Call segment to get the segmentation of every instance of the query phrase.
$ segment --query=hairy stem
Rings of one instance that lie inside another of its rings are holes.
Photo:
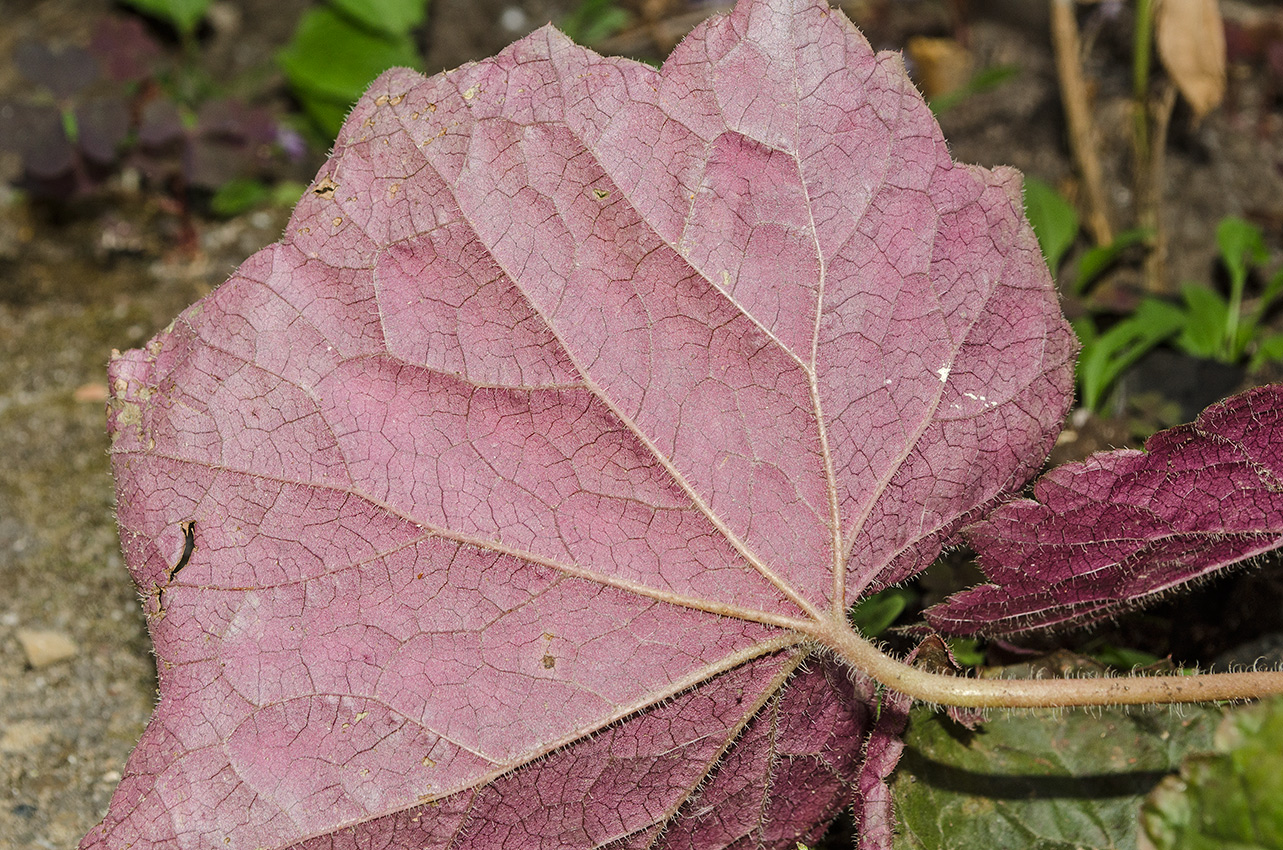
[[[834,650],[844,660],[878,682],[915,699],[944,706],[979,708],[1024,708],[1184,703],[1250,699],[1283,693],[1283,671],[1249,671],[1213,674],[1052,679],[983,679],[952,676],[918,669],[894,658],[845,625],[837,622],[817,629],[813,636]]]

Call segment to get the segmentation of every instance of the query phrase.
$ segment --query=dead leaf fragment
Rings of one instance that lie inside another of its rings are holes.
[[[39,669],[75,656],[79,650],[76,644],[68,635],[58,631],[31,629],[19,629],[16,635],[29,665],[33,668]]]
[[[1226,84],[1226,46],[1223,21],[1216,0],[1163,0],[1157,6],[1155,28],[1158,53],[1163,66],[1193,110],[1196,123],[1223,100]]]
[[[916,69],[915,76],[925,96],[930,99],[952,92],[962,87],[969,79],[971,74],[972,58],[969,51],[952,38],[937,38],[916,36],[908,40],[906,50]]]

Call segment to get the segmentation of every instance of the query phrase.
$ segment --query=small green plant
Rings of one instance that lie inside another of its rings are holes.
[[[1210,750],[1186,756],[1178,774],[1169,775],[1150,793],[1139,815],[1143,846],[1164,850],[1219,847],[1264,848],[1283,846],[1283,701],[1274,698],[1223,717],[1213,736]]]
[[[221,217],[229,218],[262,206],[268,206],[289,209],[307,187],[297,181],[287,180],[271,185],[262,180],[251,177],[235,177],[225,183],[216,190],[209,201],[210,211]]]
[[[1153,298],[1142,301],[1134,313],[1102,331],[1090,315],[1082,316],[1071,323],[1082,345],[1076,371],[1080,401],[1084,407],[1099,413],[1108,398],[1108,392],[1121,374],[1150,350],[1179,332],[1186,319],[1179,307]]]
[[[378,0],[372,3],[353,0],[331,0],[329,4],[310,10],[301,17],[291,42],[277,56],[278,63],[284,71],[296,98],[319,132],[328,139],[336,135],[351,106],[379,73],[393,66],[420,67],[421,63],[413,32],[426,18],[427,0]]]
[[[300,159],[305,153],[301,137],[284,125],[270,108],[228,94],[229,85],[218,85],[202,67],[192,33],[199,19],[191,5],[185,18],[176,11],[163,19],[188,33],[181,57],[167,42],[152,37],[138,14],[105,14],[89,24],[89,44],[60,47],[35,40],[18,40],[14,52],[15,70],[26,82],[20,94],[7,102],[6,133],[0,133],[0,149],[16,155],[21,170],[12,182],[15,188],[59,205],[106,190],[114,176],[132,170],[173,202],[167,206],[184,224],[180,244],[190,245],[195,236],[189,225],[193,204],[229,185],[227,197],[244,196],[247,182],[259,183],[264,193],[287,161]]]
[[[1061,280],[1060,269],[1065,256],[1076,240],[1080,229],[1080,220],[1073,206],[1051,184],[1028,176],[1025,181],[1026,213],[1034,229],[1049,267],[1057,280]],[[1108,245],[1094,246],[1082,252],[1067,288],[1072,294],[1083,295],[1128,249],[1145,242],[1149,235],[1147,230],[1137,228],[1118,233]]]
[[[1079,218],[1073,206],[1052,186],[1044,181],[1031,177],[1025,177],[1024,192],[1026,212],[1040,245],[1044,257],[1054,276],[1059,277],[1059,270],[1062,259],[1077,237],[1080,225]]]
[[[200,48],[197,36],[198,27],[205,18],[212,0],[125,0],[124,4],[143,15],[160,21],[172,28],[178,38],[183,59],[162,81],[168,93],[186,108],[193,109],[213,96],[218,87],[199,62]]]
[[[1081,404],[1098,413],[1107,399],[1109,391],[1119,376],[1147,352],[1181,330],[1185,319],[1178,307],[1148,298],[1133,314],[1104,329],[1090,313],[1072,322],[1082,347],[1077,367],[1077,379]],[[1049,267],[1057,278],[1065,256],[1076,240],[1080,229],[1079,217],[1071,204],[1052,186],[1034,178],[1025,178],[1026,211]],[[1109,245],[1092,247],[1081,255],[1068,291],[1080,296],[1131,247],[1144,241],[1147,232],[1137,229],[1121,233]]]
[[[1283,359],[1283,333],[1266,334],[1261,323],[1283,291],[1283,268],[1269,278],[1254,305],[1245,310],[1245,291],[1252,272],[1264,266],[1269,259],[1260,227],[1238,217],[1226,217],[1217,227],[1216,238],[1221,260],[1229,279],[1228,297],[1201,283],[1188,282],[1182,288],[1184,322],[1175,344],[1188,354],[1227,363],[1241,363],[1251,349],[1255,349],[1251,364],[1255,369],[1267,361]]]

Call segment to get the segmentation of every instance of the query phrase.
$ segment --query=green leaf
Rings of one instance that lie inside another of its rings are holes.
[[[301,20],[290,44],[278,54],[277,60],[289,79],[296,95],[310,116],[331,135],[337,132],[352,103],[363,93],[373,79],[388,68],[398,66],[417,67],[419,62],[413,39],[404,34],[394,37],[372,32],[327,8],[310,10]]]
[[[615,0],[582,0],[571,12],[558,22],[558,28],[575,42],[584,45],[591,45],[614,35],[631,24],[631,15],[625,10],[617,7]]]
[[[289,209],[296,205],[302,195],[308,188],[306,184],[292,180],[284,180],[271,189],[268,201],[271,204],[285,209]]]
[[[1229,274],[1232,286],[1241,287],[1246,278],[1251,267],[1265,262],[1268,256],[1264,243],[1261,228],[1239,217],[1229,216],[1219,222],[1216,232],[1216,239],[1222,260]]]
[[[125,4],[149,16],[165,21],[174,27],[180,34],[190,35],[205,16],[212,0],[123,0]]]
[[[1025,177],[1024,186],[1026,213],[1036,235],[1045,258],[1054,276],[1064,254],[1075,240],[1079,227],[1079,219],[1073,207],[1052,186],[1036,178]]]
[[[336,136],[354,103],[353,99],[336,99],[303,90],[296,90],[295,94],[307,116],[323,135],[331,139]]]
[[[975,638],[949,638],[947,642],[955,661],[963,667],[977,667],[985,663],[986,654],[980,645],[980,640]]]
[[[875,637],[886,631],[896,620],[915,596],[913,592],[903,588],[889,588],[861,600],[850,610],[850,618],[853,624],[865,637]]]
[[[210,199],[210,209],[217,215],[223,217],[232,217],[264,203],[269,197],[270,191],[262,181],[251,178],[233,178],[221,186]]]
[[[369,29],[377,31],[392,37],[404,36],[423,23],[426,17],[427,0],[329,0],[336,10]]]
[[[1084,252],[1078,263],[1077,273],[1073,285],[1073,292],[1082,293],[1113,264],[1125,250],[1143,242],[1150,238],[1152,232],[1144,228],[1136,228],[1119,233],[1109,245],[1093,247]]]
[[[894,846],[899,850],[972,850],[979,848],[1036,848],[1040,850],[1131,850],[1137,846],[1137,811],[1142,799],[1186,754],[1207,747],[1223,710],[1213,707],[1191,707],[1177,713],[1165,707],[1139,710],[1105,709],[1098,712],[1040,710],[992,719],[973,734],[929,708],[913,708],[903,759],[891,785],[902,827]]]
[[[1283,362],[1283,333],[1276,333],[1265,337],[1260,341],[1254,354],[1250,366],[1250,371],[1257,371],[1267,363],[1274,362]]]
[[[1151,666],[1161,661],[1159,657],[1144,651],[1130,648],[1117,646],[1107,641],[1103,641],[1090,651],[1090,656],[1101,663],[1113,668],[1125,671]]]
[[[1219,850],[1223,848],[1277,850],[1283,847],[1283,700],[1275,699],[1236,711],[1225,719],[1214,738],[1215,752],[1190,757],[1183,763],[1179,776],[1169,777],[1149,796],[1141,810],[1141,825],[1145,837],[1155,850]]]
[[[1188,319],[1178,307],[1159,300],[1150,298],[1143,301],[1132,315],[1120,321],[1104,333],[1098,333],[1090,318],[1083,318],[1072,323],[1082,345],[1077,368],[1083,404],[1093,410],[1099,410],[1106,397],[1107,392],[1119,375],[1147,352],[1182,329]]]
[[[1283,270],[1280,270],[1269,279],[1260,297],[1257,312],[1263,314],[1279,295],[1283,293]]]
[[[1180,349],[1193,356],[1211,359],[1224,359],[1224,353],[1227,347],[1226,335],[1229,304],[1220,294],[1202,284],[1188,283],[1182,289],[1182,297],[1186,305],[1184,326],[1176,344]]]

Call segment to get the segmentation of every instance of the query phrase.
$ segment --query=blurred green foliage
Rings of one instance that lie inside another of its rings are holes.
[[[1179,775],[1168,777],[1150,794],[1141,810],[1142,846],[1156,850],[1220,850],[1224,848],[1276,850],[1283,847],[1283,701],[1277,698],[1235,712],[1224,720],[1214,735],[1213,751],[1188,757],[1182,764]]]
[[[1081,345],[1076,374],[1081,405],[1097,412],[1101,411],[1115,382],[1123,372],[1153,348],[1176,334],[1183,325],[1182,313],[1174,306],[1150,298],[1133,313],[1103,330],[1094,316],[1087,314],[1072,322]],[[1025,178],[1026,213],[1032,225],[1049,268],[1058,279],[1067,252],[1077,239],[1081,222],[1072,205],[1052,186],[1035,178]],[[1093,247],[1084,252],[1078,260],[1076,274],[1066,288],[1074,294],[1081,295],[1131,247],[1147,239],[1146,231],[1137,229],[1121,233],[1109,245]]]
[[[183,39],[189,39],[205,16],[211,4],[211,0],[123,0],[124,4],[146,15],[164,21],[173,27]]]
[[[557,21],[557,27],[565,34],[578,44],[590,46],[616,34],[628,26],[633,21],[630,13],[618,7],[616,0],[583,0],[567,15]]]
[[[891,627],[912,601],[916,598],[916,594],[906,588],[893,587],[863,598],[850,609],[849,617],[853,626],[863,635],[870,638],[879,636]]]
[[[352,106],[374,78],[389,68],[399,66],[422,68],[414,32],[425,20],[427,0],[331,0],[329,4],[307,11],[300,20],[291,41],[276,57],[302,108],[321,133],[330,139],[336,135]]]

